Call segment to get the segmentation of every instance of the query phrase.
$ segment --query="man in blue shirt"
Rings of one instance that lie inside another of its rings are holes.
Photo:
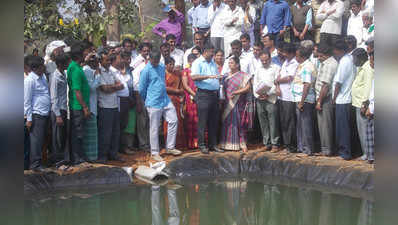
[[[346,41],[339,39],[335,42],[334,49],[334,55],[339,61],[337,71],[333,79],[333,83],[332,102],[335,106],[335,113],[336,131],[335,129],[337,154],[344,159],[348,160],[352,158],[351,143],[351,120],[352,96],[351,98],[352,85],[356,75],[356,68],[353,61],[353,57],[351,54]],[[356,39],[352,36],[353,40],[352,45],[352,49],[356,49]]]
[[[205,42],[208,40],[210,32],[210,25],[208,19],[208,9],[212,4],[207,0],[201,0],[201,4],[197,7],[196,7],[194,12],[192,16],[193,16],[193,23],[192,25],[195,33],[199,31],[203,33],[204,34]]]
[[[32,56],[29,62],[31,71],[28,76],[24,81],[24,113],[27,119],[26,126],[30,135],[30,164],[29,169],[33,170],[42,171],[44,168],[41,163],[42,155],[42,149],[46,133],[51,104],[48,84],[45,76],[43,76],[45,71],[44,60],[38,56]]]
[[[287,28],[291,26],[291,14],[290,9],[288,3],[283,0],[270,0],[265,3],[263,8],[260,22],[261,26],[260,31],[263,31],[264,27],[267,26],[267,32],[277,37],[276,40],[276,45],[282,38],[284,34],[287,30]]]
[[[166,91],[165,74],[165,68],[164,64],[159,64],[161,56],[159,52],[151,52],[149,55],[150,61],[140,73],[139,86],[139,93],[145,103],[149,115],[150,131],[150,145],[152,158],[157,161],[163,161],[159,154],[160,150],[159,145],[159,127],[162,116],[168,124],[166,150],[167,154],[180,155],[181,151],[175,149],[176,137],[178,124],[178,120],[175,107],[170,100]]]
[[[201,152],[208,155],[209,150],[219,152],[224,152],[224,151],[216,147],[217,143],[217,135],[219,120],[219,90],[220,86],[219,81],[219,73],[216,64],[213,59],[214,53],[214,47],[208,44],[204,48],[203,55],[194,61],[191,74],[197,88],[195,99],[197,104],[198,116],[198,145]],[[209,148],[206,147],[205,142],[205,135],[206,124],[208,129],[208,144]]]

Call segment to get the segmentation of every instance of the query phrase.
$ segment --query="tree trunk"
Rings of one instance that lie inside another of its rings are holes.
[[[150,40],[157,40],[156,35],[152,34],[152,29],[149,29],[150,24],[154,23],[156,24],[160,22],[166,16],[167,16],[160,8],[159,4],[159,0],[139,0],[139,8],[141,19],[141,24],[142,30],[144,33],[144,38]]]
[[[180,12],[184,14],[184,15],[186,19],[185,6],[185,1],[183,0],[175,0],[176,9]],[[185,43],[186,31],[186,26],[185,21],[182,25],[181,30],[182,28],[182,39]]]
[[[104,2],[106,10],[106,15],[113,17],[108,25],[107,24],[106,30],[107,36],[107,40],[113,42],[120,42],[120,26],[118,18],[120,1],[118,0],[104,0]]]

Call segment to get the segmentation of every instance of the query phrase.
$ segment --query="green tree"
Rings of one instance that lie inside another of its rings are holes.
[[[120,39],[120,34],[128,33],[136,37],[142,37],[141,33],[140,20],[138,14],[138,7],[134,0],[45,0],[25,0],[24,11],[24,33],[25,39],[32,39],[41,42],[48,42],[49,40],[71,38],[79,40],[87,39],[99,43],[99,37],[105,34],[110,35],[109,27],[114,26],[117,30],[113,39]],[[66,7],[72,1],[80,10],[74,19],[70,21],[65,20],[58,10],[59,7]],[[113,7],[111,11],[109,7],[105,7],[105,11],[102,6],[109,6],[108,4]]]

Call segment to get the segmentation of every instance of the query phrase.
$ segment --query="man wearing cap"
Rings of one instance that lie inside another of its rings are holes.
[[[165,41],[167,34],[171,34],[175,35],[176,39],[176,42],[177,46],[180,46],[182,41],[182,28],[181,30],[182,25],[185,21],[184,15],[176,9],[175,8],[174,6],[170,7],[169,5],[165,5],[167,6],[163,8],[163,11],[168,13],[168,18],[163,19],[162,21],[155,26],[152,30],[153,33],[161,37],[163,41]]]

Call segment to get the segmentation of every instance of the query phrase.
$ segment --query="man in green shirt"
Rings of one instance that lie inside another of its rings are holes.
[[[82,43],[78,43],[71,46],[71,56],[72,60],[68,67],[67,72],[67,79],[69,87],[69,105],[70,109],[71,131],[71,161],[72,165],[76,165],[85,162],[86,158],[83,152],[83,141],[86,119],[90,116],[90,112],[88,107],[89,103],[90,93],[90,88],[88,82],[81,66],[83,59],[83,55],[84,47]]]

